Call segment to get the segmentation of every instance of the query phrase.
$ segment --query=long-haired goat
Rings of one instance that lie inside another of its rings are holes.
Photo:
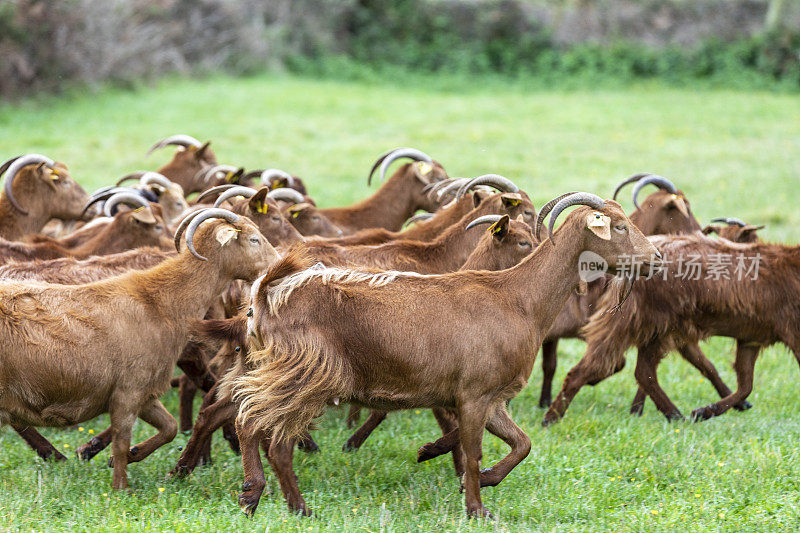
[[[112,429],[113,488],[127,488],[127,463],[141,460],[174,437],[178,424],[157,399],[168,388],[172,370],[189,338],[188,320],[202,318],[213,301],[233,279],[251,280],[278,258],[276,253],[251,221],[224,210],[211,209],[198,214],[186,230],[187,250],[149,270],[130,272],[118,277],[85,285],[70,286],[28,282],[8,282],[0,285],[0,330],[6,340],[0,353],[0,423],[22,426],[69,426],[109,411]],[[159,433],[142,443],[130,448],[131,429],[137,417],[154,426]],[[211,218],[223,219],[200,225]]]
[[[0,197],[0,239],[17,240],[28,234],[39,233],[50,219],[75,220],[83,217],[83,206],[88,198],[86,191],[72,178],[65,165],[38,154],[27,154],[7,160],[0,168],[0,177],[6,173],[3,189],[3,193]]]
[[[712,219],[711,222],[720,222],[726,224],[721,226],[720,225],[710,224],[703,228],[703,234],[708,235],[715,233],[720,237],[734,242],[747,243],[758,242],[759,238],[756,232],[766,227],[763,225],[751,225],[738,218],[720,218]]]
[[[217,158],[209,146],[210,142],[202,143],[189,135],[179,134],[162,139],[151,147],[147,153],[147,156],[154,151],[169,146],[175,146],[179,148],[168,163],[158,169],[158,173],[164,175],[171,181],[180,185],[186,195],[204,190],[208,185],[201,177],[202,173],[209,168],[217,164]]]
[[[557,203],[550,220],[551,237],[515,267],[497,272],[467,271],[431,276],[386,272],[375,274],[334,268],[310,269],[291,274],[307,265],[306,259],[292,253],[253,285],[248,329],[251,348],[244,373],[230,372],[224,379],[241,405],[237,426],[246,478],[239,502],[244,511],[253,514],[266,484],[258,446],[263,438],[272,438],[268,455],[290,509],[308,513],[292,468],[293,442],[335,398],[382,410],[433,407],[456,409],[465,459],[466,512],[471,515],[489,515],[480,498],[480,487],[498,484],[530,451],[530,439],[511,419],[504,405],[526,385],[538,347],[564,303],[579,284],[578,259],[583,251],[598,253],[615,271],[624,256],[659,256],[657,251],[628,219],[618,204],[584,193],[567,195]],[[508,456],[493,467],[480,472],[482,434],[486,427],[513,448]],[[570,214],[553,237],[556,217],[569,205],[584,205]],[[270,289],[270,283],[289,275],[282,283]]]

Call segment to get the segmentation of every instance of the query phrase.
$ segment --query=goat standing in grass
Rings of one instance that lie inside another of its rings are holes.
[[[335,398],[382,410],[442,407],[456,410],[465,457],[466,512],[474,517],[490,515],[480,499],[480,487],[497,485],[530,451],[530,440],[510,418],[504,405],[527,384],[537,349],[568,296],[579,286],[578,257],[587,249],[603,256],[613,272],[621,263],[621,256],[659,256],[657,251],[631,223],[618,204],[584,193],[566,195],[554,204],[550,225],[551,237],[516,267],[498,272],[468,271],[429,276],[394,273],[367,273],[338,269],[310,269],[291,275],[275,288],[268,285],[308,265],[304,258],[291,254],[253,285],[248,331],[252,350],[248,357],[249,369],[240,377],[232,370],[223,380],[241,403],[237,424],[246,479],[239,502],[244,511],[253,514],[266,484],[258,446],[264,438],[271,438],[268,456],[290,509],[308,514],[308,508],[299,491],[292,466],[294,441]],[[511,454],[492,467],[480,472],[482,438],[484,427],[511,445]],[[570,205],[585,205],[571,213],[553,238],[552,231],[557,215]]]

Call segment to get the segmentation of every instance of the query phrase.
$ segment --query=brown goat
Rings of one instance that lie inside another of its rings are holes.
[[[777,342],[786,343],[800,362],[800,333],[797,328],[800,318],[794,308],[785,304],[800,297],[800,247],[758,243],[741,244],[693,235],[651,237],[651,241],[661,250],[668,268],[665,272],[634,286],[629,298],[616,312],[606,312],[610,303],[602,299],[586,330],[588,346],[586,354],[570,372],[545,421],[553,421],[562,416],[577,392],[586,383],[597,383],[624,367],[624,351],[631,346],[638,347],[636,380],[668,419],[679,419],[683,416],[657,383],[656,367],[667,351],[717,335],[734,338],[737,342],[735,368],[739,389],[734,393],[720,391],[723,400],[692,412],[693,419],[704,419],[721,414],[731,407],[741,407],[752,389],[753,367],[761,349]],[[680,270],[680,264],[693,270],[688,278]],[[742,269],[756,268],[743,274]],[[690,261],[698,266],[687,267]]]
[[[0,197],[0,238],[11,240],[18,240],[26,235],[36,233],[42,230],[49,220],[56,218],[64,220],[76,220],[82,218],[84,205],[88,199],[87,193],[71,176],[63,163],[55,162],[44,156],[33,154],[26,154],[7,161],[0,168],[0,176],[7,172],[5,179],[3,193]]]
[[[223,210],[209,210],[198,215],[187,229],[187,251],[148,270],[130,272],[118,277],[85,285],[68,286],[26,282],[7,282],[0,287],[0,305],[4,310],[0,325],[5,341],[0,357],[0,423],[18,426],[69,426],[109,411],[113,435],[112,450],[115,489],[127,488],[127,463],[143,459],[173,438],[177,430],[176,422],[157,399],[168,388],[172,370],[189,337],[187,320],[202,317],[213,301],[233,279],[251,280],[277,258],[277,254],[250,221]],[[137,416],[155,427],[159,433],[139,445],[130,448],[131,429]],[[200,225],[205,220],[222,217],[226,220]]]
[[[272,289],[269,284],[309,264],[292,253],[253,285],[248,331],[251,348],[241,372],[230,371],[223,379],[241,405],[237,421],[245,478],[239,506],[250,515],[254,512],[266,484],[258,446],[264,438],[271,438],[268,456],[290,509],[308,514],[292,468],[293,442],[335,398],[386,411],[430,406],[457,410],[460,438],[466,458],[464,483],[468,515],[490,515],[480,500],[480,487],[497,485],[530,452],[530,439],[510,419],[504,405],[524,387],[533,366],[534,354],[564,303],[580,282],[576,267],[580,253],[587,250],[596,252],[615,270],[622,255],[650,256],[659,253],[627,218],[617,203],[579,192],[556,203],[550,222],[551,231],[560,212],[569,205],[586,204],[569,214],[559,231],[515,267],[498,272],[466,271],[434,276],[394,273],[367,273],[338,269],[311,269],[292,275]],[[480,472],[482,434],[485,427],[511,445],[511,453],[494,467]]]
[[[349,207],[326,208],[319,211],[347,235],[366,228],[382,228],[393,231],[399,231],[407,219],[420,209],[432,212],[438,208],[439,204],[430,198],[424,191],[425,187],[448,177],[444,169],[440,164],[421,152],[399,149],[383,155],[373,168],[379,164],[386,164],[402,157],[410,157],[417,162],[403,164],[373,195]]]
[[[702,230],[703,234],[708,235],[715,232],[720,237],[735,242],[746,243],[759,242],[757,231],[764,228],[764,225],[750,225],[737,218],[719,218],[711,220],[714,222],[721,222],[725,224],[724,226],[709,224]]]
[[[148,155],[158,149],[171,145],[178,146],[178,149],[168,163],[158,169],[158,173],[164,175],[171,181],[180,185],[186,195],[204,190],[209,185],[199,178],[206,169],[217,164],[217,158],[209,146],[210,142],[202,143],[191,136],[178,134],[168,137],[153,145],[148,152]]]

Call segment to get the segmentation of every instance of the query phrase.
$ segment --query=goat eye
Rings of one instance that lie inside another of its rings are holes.
[[[531,247],[531,243],[527,241],[520,241],[518,244],[520,247],[525,248]]]
[[[624,233],[627,229],[628,228],[624,225],[617,225],[616,227],[615,225],[615,230],[620,233]]]
[[[252,245],[256,246],[260,244],[260,239],[257,237],[251,237],[249,240]]]
[[[317,215],[313,216],[312,215],[311,220],[314,222],[319,222],[320,219],[319,216],[315,216]]]
[[[532,218],[534,214],[533,211],[529,210],[525,210],[524,213],[525,216],[530,217]]]

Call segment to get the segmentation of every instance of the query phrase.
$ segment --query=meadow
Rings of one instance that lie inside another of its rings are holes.
[[[651,171],[668,177],[685,191],[701,224],[717,216],[734,216],[766,226],[764,239],[795,243],[800,241],[797,181],[800,171],[800,100],[796,95],[738,91],[673,89],[646,84],[624,89],[528,90],[522,85],[479,80],[445,88],[436,83],[322,81],[282,76],[263,76],[241,79],[168,80],[132,91],[108,88],[93,93],[34,98],[0,106],[0,158],[27,152],[39,152],[65,162],[87,191],[109,183],[129,171],[158,168],[170,155],[164,151],[144,156],[152,142],[176,132],[211,140],[220,161],[252,168],[279,167],[302,177],[321,206],[345,205],[369,194],[365,176],[374,159],[389,147],[412,146],[430,153],[455,177],[494,172],[510,177],[529,193],[537,207],[563,191],[585,190],[609,197],[617,183],[634,172]],[[780,345],[764,352],[757,365],[752,409],[702,423],[668,423],[649,402],[641,419],[627,414],[635,389],[631,359],[621,374],[580,392],[563,422],[545,430],[539,425],[544,411],[536,407],[541,378],[538,360],[527,388],[511,403],[512,416],[533,439],[532,453],[500,486],[482,490],[485,503],[497,520],[467,520],[449,457],[417,465],[416,447],[436,437],[439,430],[428,412],[393,413],[357,453],[343,453],[340,448],[348,436],[342,408],[329,410],[315,435],[322,452],[294,458],[301,488],[316,516],[305,520],[288,513],[274,476],[268,471],[268,491],[252,521],[240,514],[234,498],[242,482],[240,459],[215,435],[213,463],[184,480],[165,480],[189,435],[183,435],[129,470],[133,492],[112,493],[106,451],[85,465],[69,453],[108,424],[105,416],[72,430],[47,429],[42,432],[72,459],[64,464],[43,463],[10,428],[0,428],[0,530],[119,530],[428,531],[660,531],[796,531],[800,526],[800,375],[792,354]],[[713,388],[681,358],[670,355],[660,369],[660,382],[684,413],[717,400]],[[734,386],[731,340],[713,339],[702,346],[729,385]],[[561,342],[556,387],[583,352],[582,342]],[[506,454],[507,446],[486,434],[483,464],[491,464]],[[151,428],[138,422],[133,440],[153,434]],[[165,403],[176,413],[176,394],[170,392]],[[631,209],[628,191],[621,202]]]

